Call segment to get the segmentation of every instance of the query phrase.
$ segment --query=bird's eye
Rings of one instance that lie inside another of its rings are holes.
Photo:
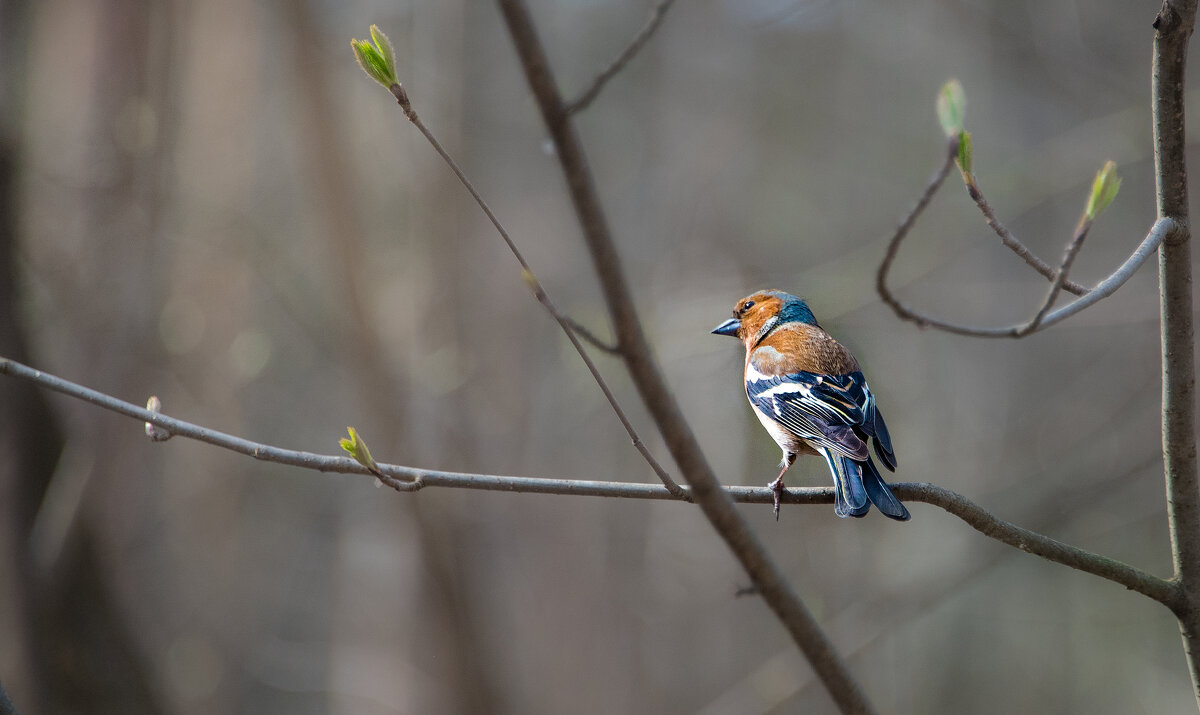
[[[743,314],[747,312],[749,309],[755,305],[755,301],[748,301],[743,304],[739,310],[739,313]]]

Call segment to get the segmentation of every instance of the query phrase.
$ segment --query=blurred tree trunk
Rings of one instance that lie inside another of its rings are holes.
[[[371,307],[374,284],[366,257],[372,251],[356,197],[361,195],[349,148],[340,132],[336,97],[327,78],[328,66],[320,49],[327,34],[319,31],[308,0],[281,0],[280,9],[293,41],[298,87],[298,112],[312,188],[323,223],[321,234],[335,270],[328,278],[337,285],[333,292],[342,297],[340,312],[346,322],[344,339],[361,410],[364,432],[373,435],[374,452],[410,454],[421,447],[405,428],[404,412],[410,404],[379,337],[379,317]],[[472,605],[474,594],[468,585],[462,549],[461,520],[453,509],[439,508],[440,503],[417,498],[396,507],[408,511],[420,535],[421,603],[403,613],[420,613],[427,617],[404,624],[415,629],[417,646],[405,655],[424,671],[437,674],[441,690],[437,698],[450,712],[483,713],[500,711]],[[440,216],[418,240],[432,243],[432,272],[442,283],[461,284],[450,277],[461,271],[464,264],[460,236],[438,234],[455,233]],[[439,197],[456,196],[457,185],[448,172],[440,171],[421,187],[427,199],[415,203],[440,207]],[[457,352],[463,312],[457,302],[459,291],[438,293],[438,311],[453,318],[450,349]],[[441,23],[439,39],[461,49],[462,22]],[[455,432],[473,429],[467,407],[451,394],[442,407],[464,416]],[[448,470],[457,466],[453,456],[457,449],[444,449],[436,457]],[[449,16],[460,18],[465,10],[459,2],[438,5]],[[462,433],[449,438],[453,444],[474,444]],[[448,78],[462,75],[444,67],[438,67]]]
[[[7,492],[8,554],[17,576],[12,587],[19,602],[27,675],[32,682],[31,702],[17,704],[24,711],[48,713],[137,713],[162,711],[144,660],[114,600],[109,571],[96,546],[96,530],[86,514],[76,520],[50,562],[37,559],[32,537],[65,444],[61,428],[47,401],[46,392],[13,380],[0,385],[0,488]],[[13,41],[4,50],[0,114],[8,120],[0,129],[0,354],[32,363],[27,332],[21,313],[19,269],[21,134],[19,126],[27,87],[27,45]],[[28,6],[24,1],[0,1],[0,13],[9,38],[27,38],[30,29]],[[136,3],[120,2],[102,12],[115,29],[141,26],[130,19],[145,12]],[[146,40],[146,32],[133,31],[110,38],[109,48],[124,50]]]

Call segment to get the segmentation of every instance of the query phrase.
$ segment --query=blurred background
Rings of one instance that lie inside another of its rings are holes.
[[[654,481],[565,338],[531,298],[499,237],[389,97],[356,67],[348,42],[376,22],[395,42],[401,77],[417,109],[486,196],[562,309],[607,336],[604,307],[545,132],[495,5],[465,1],[3,0],[0,4],[0,353],[138,404],[157,394],[169,415],[278,446],[334,454],[347,424],[357,426],[381,461],[449,470],[600,480]],[[890,426],[900,462],[896,481],[930,481],[965,494],[1001,517],[1165,576],[1170,572],[1159,441],[1158,312],[1153,264],[1100,306],[1023,341],[981,341],[922,330],[897,320],[874,294],[874,273],[888,236],[943,157],[933,97],[951,76],[964,83],[980,187],[1015,234],[1053,263],[1070,235],[1095,172],[1110,157],[1120,165],[1122,193],[1093,230],[1071,276],[1091,285],[1126,257],[1154,220],[1149,85],[1154,2],[1055,0],[701,0],[676,3],[657,36],[577,121],[640,308],[662,365],[723,481],[761,486],[774,477],[779,453],[744,402],[740,345],[708,334],[743,294],[769,286],[805,295],[822,323],[857,352]],[[24,713],[707,713],[830,712],[832,704],[777,621],[757,598],[736,596],[747,580],[697,508],[682,504],[428,489],[408,496],[373,487],[370,479],[270,465],[180,438],[151,444],[139,423],[6,378],[0,380],[0,502],[5,506],[0,581],[0,680]],[[997,545],[940,510],[915,503],[912,522],[838,520],[830,507],[741,507],[884,713],[1195,712],[1175,619],[1161,606],[1109,583]],[[903,248],[892,281],[903,299],[944,318],[1000,326],[1028,317],[1046,283],[1001,246],[953,176]],[[575,95],[645,24],[649,1],[536,0],[531,7],[566,96]],[[649,447],[669,466],[669,457],[617,360],[596,357]],[[814,458],[790,470],[789,485],[827,485],[826,467]]]

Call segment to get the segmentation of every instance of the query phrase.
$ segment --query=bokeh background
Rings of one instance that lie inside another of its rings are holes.
[[[2,353],[138,404],[158,394],[168,414],[278,446],[335,454],[346,424],[356,425],[382,461],[449,470],[645,482],[654,480],[558,329],[532,300],[498,236],[396,105],[356,67],[348,42],[376,22],[392,37],[409,96],[500,215],[559,306],[603,335],[609,333],[601,299],[554,157],[495,5],[472,1],[3,0],[0,27],[4,167]],[[886,239],[943,156],[932,100],[945,79],[963,81],[980,185],[1015,234],[1052,262],[1068,239],[1095,171],[1111,157],[1124,179],[1120,196],[1094,229],[1072,276],[1088,284],[1104,276],[1139,242],[1154,219],[1149,89],[1153,0],[681,0],[655,38],[578,121],[635,295],[663,368],[723,481],[765,485],[779,454],[744,402],[739,345],[709,334],[739,296],[777,286],[806,296],[823,324],[857,351],[893,432],[903,481],[931,481],[969,496],[1001,517],[1166,576],[1170,568],[1160,456],[1157,282],[1150,264],[1113,298],[1051,330],[1018,342],[958,338],[897,321],[872,286]],[[271,465],[181,439],[153,445],[137,422],[1,378],[3,557],[0,561],[0,679],[21,712],[314,713],[827,713],[834,706],[763,603],[736,593],[748,582],[697,508],[682,504],[428,489],[412,496],[373,487],[371,480]],[[997,545],[936,508],[912,504],[912,522],[837,520],[830,507],[741,507],[885,713],[1188,712],[1196,709],[1174,619],[1163,607],[1112,584]],[[908,242],[892,275],[901,297],[940,316],[994,326],[1024,319],[1043,296],[1045,282],[1000,246],[953,177]],[[531,7],[566,95],[576,94],[644,24],[648,1],[537,0]],[[669,458],[618,361],[596,358],[653,453]],[[825,465],[809,459],[790,471],[789,484],[827,484]]]

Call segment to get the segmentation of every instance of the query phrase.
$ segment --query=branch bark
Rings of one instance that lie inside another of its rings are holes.
[[[1176,581],[1163,579],[1113,559],[1087,551],[1004,521],[960,494],[930,483],[893,483],[894,494],[906,501],[927,503],[953,514],[982,534],[1045,559],[1096,575],[1152,598],[1177,612],[1185,607],[1182,588]],[[151,438],[156,443],[173,436],[185,437],[265,461],[330,473],[370,475],[374,473],[351,458],[291,450],[255,442],[174,418],[153,409],[144,408],[0,356],[0,375],[6,374],[154,426],[167,437]],[[681,496],[658,484],[543,478],[438,471],[398,465],[377,464],[383,483],[399,492],[414,492],[427,487],[439,487],[504,492],[660,500],[691,501],[691,491],[685,487]],[[770,487],[721,486],[718,490],[737,503],[774,504],[774,492]],[[780,501],[792,504],[832,504],[834,499],[833,488],[787,488]]]
[[[1196,0],[1165,1],[1154,23],[1153,86],[1154,150],[1158,216],[1174,221],[1174,229],[1165,238],[1159,250],[1161,352],[1162,356],[1162,436],[1170,537],[1176,580],[1182,589],[1183,602],[1175,611],[1180,623],[1183,644],[1197,701],[1200,705],[1200,486],[1197,479],[1197,459],[1195,429],[1195,387],[1191,260],[1184,122],[1184,78],[1188,43],[1194,27]]]

